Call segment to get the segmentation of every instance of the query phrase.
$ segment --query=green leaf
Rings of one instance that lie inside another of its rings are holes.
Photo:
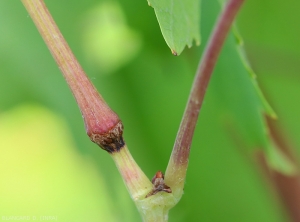
[[[272,145],[271,143],[266,152],[266,159],[269,166],[273,169],[283,173],[286,175],[294,175],[297,173],[297,169],[294,163],[289,159],[287,157],[276,145],[276,144],[273,143]]]
[[[200,1],[190,0],[180,1],[182,0],[148,0],[148,4],[154,8],[156,16],[158,20],[161,30],[167,44],[171,50],[174,55],[178,55],[182,52],[186,45],[191,48],[193,40],[195,40],[197,45],[201,44],[200,43],[200,33],[199,29],[200,17]]]
[[[295,172],[295,168],[289,159],[273,145],[272,139],[269,135],[264,115],[268,115],[275,119],[277,118],[276,114],[271,107],[265,98],[256,80],[256,76],[249,63],[245,54],[243,46],[243,41],[235,26],[229,35],[219,59],[218,65],[216,67],[216,71],[220,73],[215,78],[212,85],[217,96],[221,109],[219,114],[223,120],[227,128],[233,129],[234,134],[243,141],[244,146],[250,149],[257,148],[262,149],[266,156],[270,167],[285,174],[292,174]]]
[[[296,170],[294,165],[284,153],[280,151],[271,138],[268,133],[268,127],[263,119],[263,115],[265,114],[269,116],[274,119],[278,119],[276,114],[264,96],[258,84],[256,79],[256,75],[250,65],[248,61],[247,57],[245,53],[243,44],[244,44],[243,40],[235,25],[232,30],[232,31],[237,41],[236,40],[239,55],[244,66],[248,73],[254,89],[256,92],[257,99],[259,100],[261,108],[261,116],[263,123],[263,132],[265,139],[267,143],[263,146],[264,150],[267,160],[268,165],[273,169],[287,175],[291,175],[295,174]]]
[[[299,32],[298,24],[299,22],[299,17],[295,16],[300,5],[298,0],[296,4],[283,6],[279,1],[259,1],[255,0],[248,3],[239,17],[239,30],[243,33],[246,44],[246,48],[257,73],[259,74],[259,79],[272,103],[279,117],[278,124],[281,135],[292,151],[293,155],[298,154],[293,151],[299,151],[299,126],[298,121],[294,121],[298,118],[299,110],[299,103],[295,102],[299,93],[299,81],[296,79],[299,72],[299,63],[294,61],[299,61],[300,43],[296,38]],[[286,168],[281,167],[287,158],[281,154],[277,154],[273,147],[267,151],[268,163],[275,169],[279,166],[282,170],[280,171],[286,171]],[[277,16],[280,14],[285,16],[285,22],[281,21]],[[256,13],[259,6],[265,13]],[[288,131],[287,135],[283,132]],[[284,157],[279,159],[278,157]]]
[[[256,75],[251,66],[246,55],[244,48],[244,42],[235,24],[232,29],[232,31],[236,39],[237,49],[240,56],[242,62],[249,75],[250,75],[251,81],[261,102],[263,106],[263,110],[265,113],[266,114],[275,119],[277,118],[277,115],[267,101],[258,85],[257,81],[256,80]]]

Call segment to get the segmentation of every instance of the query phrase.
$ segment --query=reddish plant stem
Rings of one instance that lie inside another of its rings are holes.
[[[172,189],[172,184],[171,180],[176,180],[176,178],[170,178],[171,176],[176,177],[180,176],[182,180],[182,175],[176,174],[176,169],[174,169],[174,165],[186,165],[187,167],[190,152],[190,148],[195,128],[199,113],[209,81],[224,42],[236,15],[238,12],[244,0],[229,0],[226,4],[223,11],[217,21],[205,51],[199,65],[193,84],[185,111],[177,136],[173,149],[166,173],[166,182]],[[185,171],[184,176],[185,178]]]
[[[122,136],[123,130],[123,126],[119,118],[109,107],[90,81],[73,54],[48,10],[45,4],[42,0],[21,0],[29,13],[59,67],[63,74],[77,102],[83,117],[87,133],[91,140],[110,153],[114,151],[118,151],[124,144]]]
[[[206,92],[207,87],[218,57],[229,30],[240,7],[245,0],[230,0],[225,7],[225,8],[218,20],[202,59],[199,66],[192,88],[188,102],[179,131],[174,147],[174,151],[180,153],[180,155],[176,155],[176,158],[184,159],[187,161],[189,153],[193,135],[199,112],[203,102],[204,96]]]
[[[123,126],[119,118],[109,107],[90,81],[79,64],[65,40],[60,32],[46,6],[42,0],[21,0],[29,13],[63,74],[72,92],[76,99],[83,116],[87,133],[91,140],[96,143],[102,148],[110,153],[120,172],[131,196],[139,209],[143,209],[141,212],[142,217],[147,219],[147,215],[151,215],[151,209],[144,210],[142,199],[150,192],[153,185],[134,160],[123,140],[122,134],[123,132]]]

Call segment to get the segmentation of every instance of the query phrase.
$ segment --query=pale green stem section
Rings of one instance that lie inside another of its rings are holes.
[[[175,162],[171,159],[170,160],[167,167],[165,179],[165,183],[169,186],[171,187],[173,196],[176,204],[178,203],[182,196],[184,191],[183,191],[188,163],[182,165]]]
[[[142,200],[136,202],[136,204],[141,215],[142,215],[143,219],[144,222],[164,222],[168,221],[168,214],[170,209],[175,206],[176,202],[174,198],[173,194],[164,192],[158,192],[158,193],[152,196]]]
[[[175,201],[173,195],[168,193],[163,192],[159,192],[155,195],[145,198],[148,193],[152,190],[153,186],[147,177],[139,167],[132,157],[126,145],[118,151],[111,154],[111,155],[117,167],[123,178],[125,184],[142,217],[144,222],[163,222],[168,221],[168,215],[169,209],[175,205]]]
[[[126,145],[125,146],[121,148],[119,152],[113,152],[111,155],[117,167],[123,178],[125,184],[132,198],[135,202],[138,200],[144,199],[148,192],[150,192],[153,186],[149,179],[148,178],[140,168],[135,161],[131,155]]]

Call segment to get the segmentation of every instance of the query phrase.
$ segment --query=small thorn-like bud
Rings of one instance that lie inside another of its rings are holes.
[[[157,179],[160,178],[164,179],[164,175],[163,174],[161,171],[158,171],[152,179],[151,181],[153,185]]]
[[[172,193],[172,192],[171,188],[164,183],[164,176],[162,172],[160,171],[158,171],[152,179],[152,183],[154,186],[152,190],[147,194],[145,198],[149,197],[156,194],[157,193],[161,191],[167,192],[168,193]]]

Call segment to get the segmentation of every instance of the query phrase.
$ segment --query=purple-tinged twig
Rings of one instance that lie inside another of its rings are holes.
[[[137,201],[145,198],[146,194],[150,192],[153,186],[150,181],[135,162],[125,144],[122,136],[123,132],[123,126],[118,116],[111,110],[102,97],[97,91],[86,75],[63,37],[46,6],[42,0],[21,0],[33,20],[65,78],[77,102],[83,117],[87,133],[91,140],[97,144],[111,155],[117,166],[121,174],[131,196],[134,201],[138,205]]]
[[[79,64],[61,33],[43,1],[41,0],[22,0],[23,3],[30,15],[59,67],[69,86],[77,102],[85,122],[86,131],[91,140],[109,152],[113,151],[114,147],[118,148],[123,145],[122,136],[122,124],[119,118],[109,107],[90,81]],[[114,137],[110,139],[116,144],[107,144],[107,137]]]
[[[165,177],[165,183],[170,186],[174,195],[177,200],[181,198],[183,191],[184,184],[189,157],[192,140],[196,124],[208,84],[217,60],[224,42],[232,24],[244,0],[229,0],[226,4],[222,12],[217,21],[205,51],[199,65],[193,84],[186,108],[176,139],[166,172]]]

